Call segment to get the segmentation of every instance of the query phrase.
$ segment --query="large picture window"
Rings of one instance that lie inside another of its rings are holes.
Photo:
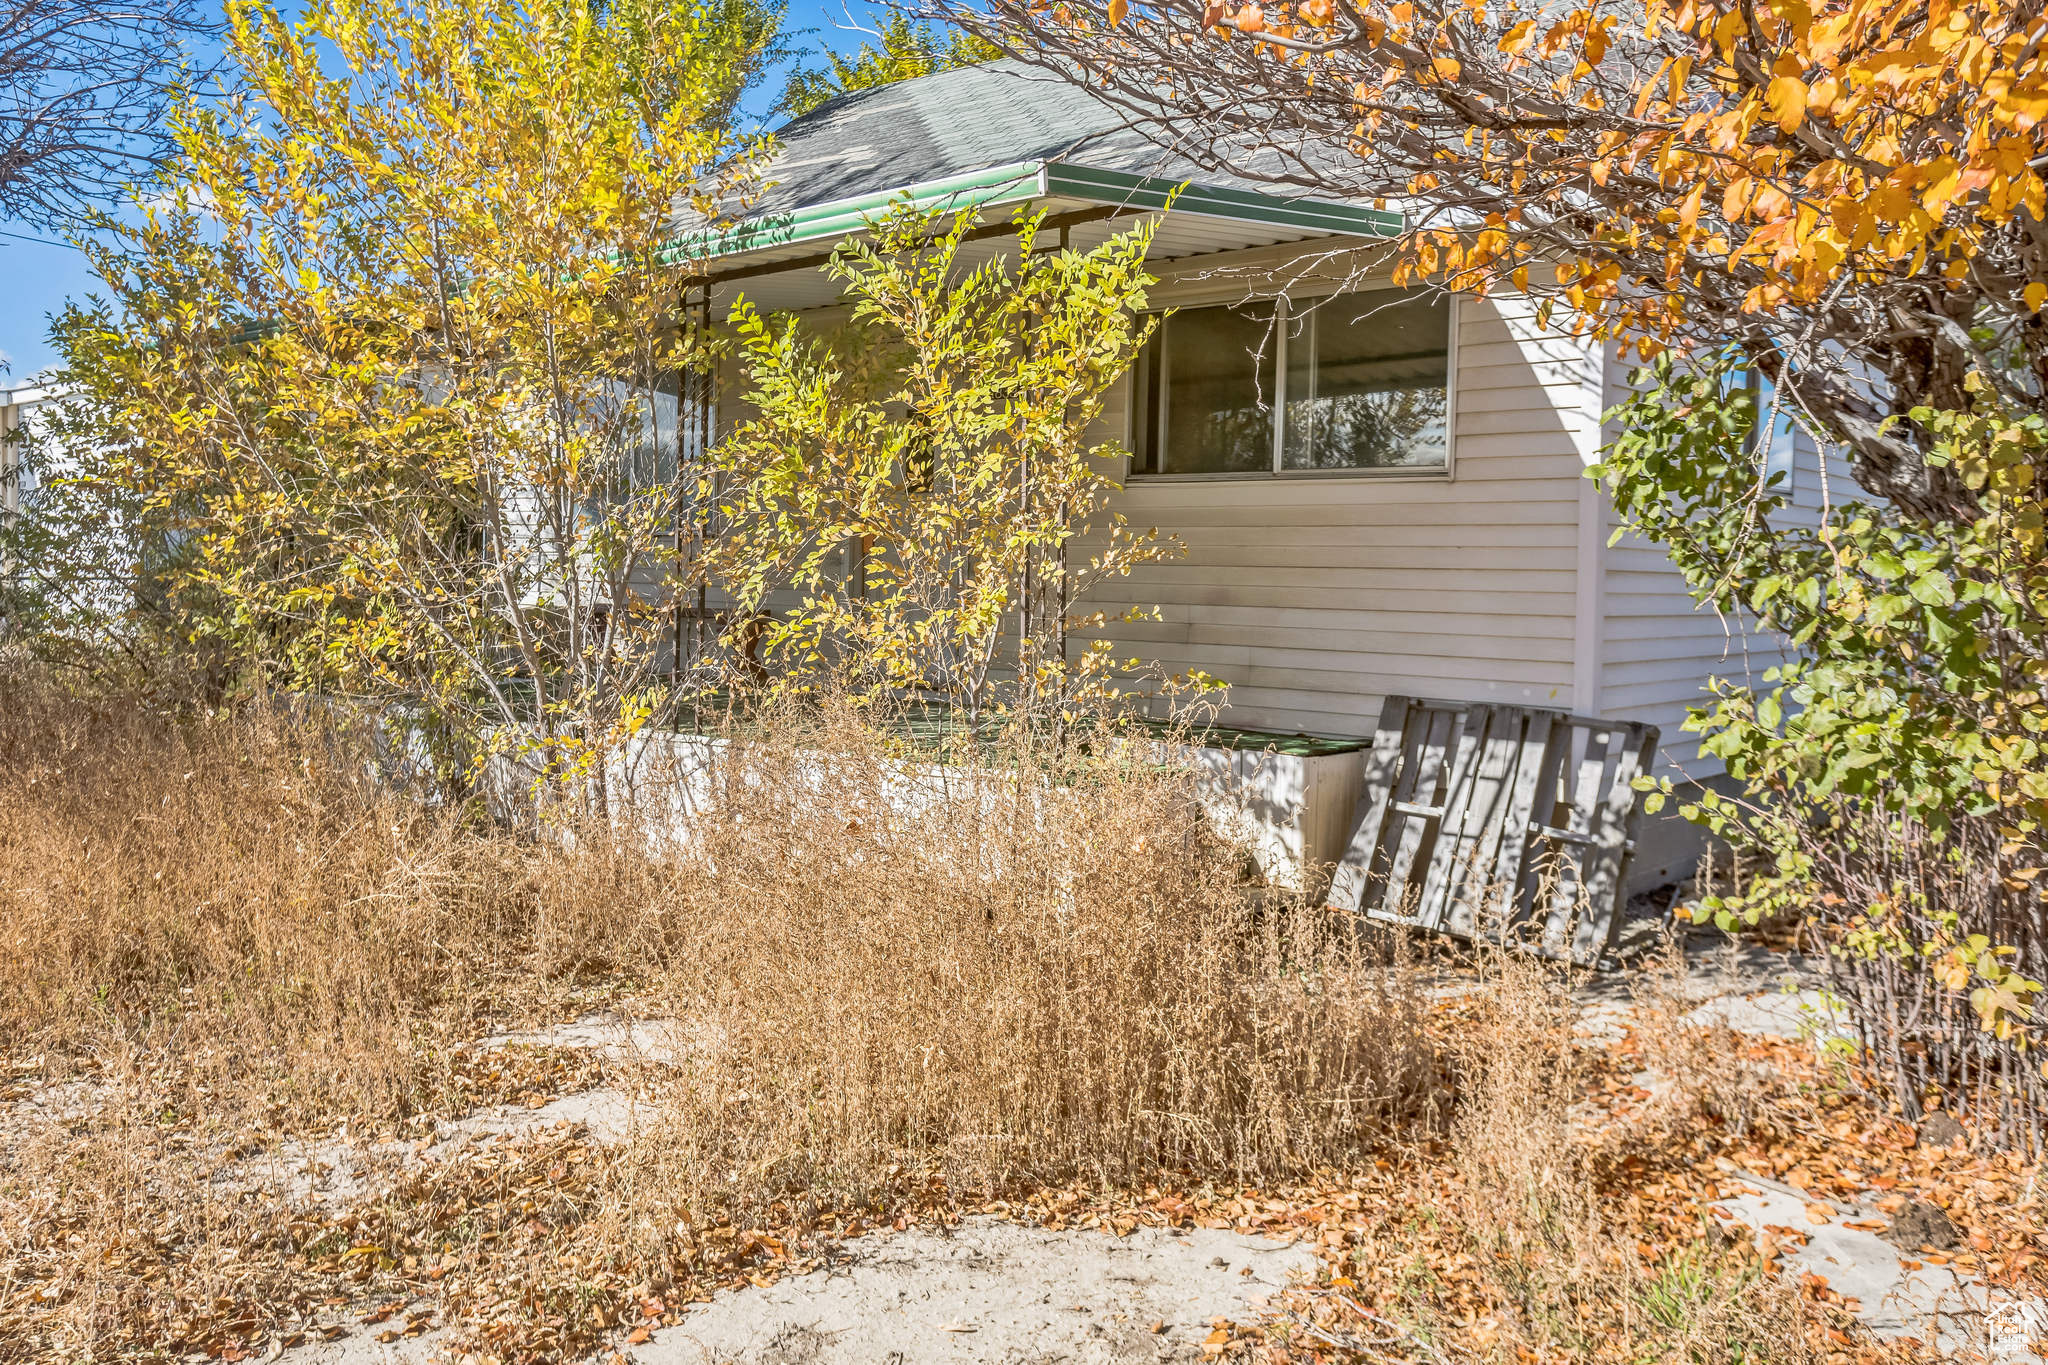
[[[1271,475],[1342,472],[1447,470],[1449,457],[1451,303],[1417,291],[1375,290],[1307,302],[1183,309],[1165,318],[1137,362],[1132,384],[1134,472],[1155,475]]]

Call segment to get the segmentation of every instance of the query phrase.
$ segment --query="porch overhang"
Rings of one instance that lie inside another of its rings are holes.
[[[1049,222],[1102,224],[1090,237],[1103,236],[1123,225],[1112,221],[1149,214],[1161,215],[1153,255],[1161,259],[1315,238],[1345,238],[1368,242],[1396,237],[1406,225],[1401,214],[1356,204],[1295,198],[1048,159],[1018,162],[748,218],[722,228],[697,228],[679,234],[661,254],[664,264],[688,266],[692,283],[713,287],[735,280],[816,268],[839,240],[866,232],[880,215],[905,206],[927,213],[992,212],[1029,206],[1044,210]],[[987,235],[1004,235],[1001,223],[990,223]],[[806,306],[795,298],[769,307]]]

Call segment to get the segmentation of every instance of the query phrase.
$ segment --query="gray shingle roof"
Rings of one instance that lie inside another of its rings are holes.
[[[1186,227],[1180,252],[1223,249],[1223,244],[1256,245],[1316,236],[1385,237],[1402,226],[1400,216],[1364,206],[1298,196],[1197,164],[1155,139],[1156,127],[1136,125],[1084,86],[1016,60],[1000,60],[843,95],[778,130],[778,148],[763,171],[758,193],[733,208],[737,222],[710,225],[687,204],[679,205],[666,260],[724,258],[723,280],[758,274],[870,225],[885,203],[913,188],[926,209],[1001,208],[1038,200],[1144,213],[1174,207],[1168,218]],[[1271,146],[1207,137],[1204,155],[1223,155],[1231,168],[1287,161]],[[743,254],[757,257],[745,266],[732,263]],[[1218,236],[1217,222],[1239,225]]]
[[[752,212],[772,215],[1015,163],[1045,160],[1179,180],[1192,177],[1209,184],[1232,184],[1235,177],[1201,174],[1125,123],[1124,116],[1083,88],[1042,69],[1006,58],[839,96],[779,130],[782,146],[766,173],[769,186]]]

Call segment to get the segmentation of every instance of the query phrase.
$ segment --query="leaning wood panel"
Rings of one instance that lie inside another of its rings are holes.
[[[1401,821],[1379,898],[1379,917],[1432,928],[1421,919],[1428,861],[1436,843],[1445,809],[1449,757],[1457,752],[1467,713],[1466,708],[1443,708],[1424,703],[1411,727],[1421,732],[1417,745],[1404,761],[1403,798],[1396,801],[1393,814]]]
[[[1333,873],[1327,903],[1333,908],[1357,914],[1363,907],[1368,877],[1377,853],[1382,830],[1392,801],[1394,786],[1399,775],[1408,716],[1415,700],[1407,696],[1389,695],[1385,701],[1371,751],[1366,756],[1352,835]]]
[[[1633,785],[1652,765],[1659,732],[1656,726],[1630,724],[1619,737],[1616,759],[1594,828],[1593,840],[1583,853],[1579,879],[1584,890],[1585,908],[1574,934],[1569,953],[1574,961],[1587,966],[1613,950],[1618,939],[1627,866],[1635,844],[1643,804]]]
[[[1592,963],[1611,949],[1620,929],[1620,894],[1640,812],[1634,781],[1648,769],[1658,734],[1654,727],[1516,706],[1388,698],[1367,764],[1354,833],[1331,883],[1331,907],[1464,937],[1491,936],[1550,955]]]
[[[1531,811],[1550,729],[1558,714],[1545,710],[1503,706],[1493,708],[1487,754],[1472,795],[1477,814],[1467,819],[1472,835],[1463,886],[1455,889],[1444,929],[1457,936],[1472,937],[1484,926],[1494,926],[1513,916],[1519,891]]]

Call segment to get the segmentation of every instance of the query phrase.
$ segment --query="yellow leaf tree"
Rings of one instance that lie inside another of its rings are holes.
[[[1081,716],[1103,716],[1156,670],[1113,656],[1106,628],[1143,612],[1110,613],[1085,602],[1091,590],[1181,549],[1178,541],[1131,525],[1108,505],[1119,447],[1094,439],[1105,396],[1145,341],[1149,225],[1115,235],[1090,251],[1043,247],[1038,217],[1020,216],[1015,244],[978,266],[963,258],[977,215],[933,216],[903,207],[875,224],[871,239],[845,243],[825,269],[845,287],[848,323],[826,334],[793,319],[770,320],[743,300],[734,311],[751,417],[716,449],[705,474],[719,517],[701,567],[737,605],[738,631],[757,631],[777,686],[811,688],[826,678],[871,695],[936,699],[977,734],[1008,720],[1047,726],[1055,735]],[[793,592],[797,604],[770,617],[760,609],[772,591]],[[1174,680],[1200,691],[1205,678]]]
[[[875,43],[863,42],[851,56],[825,51],[823,67],[801,66],[787,75],[781,105],[792,117],[802,117],[835,97],[999,57],[1000,47],[962,31],[918,24],[899,13],[890,13],[874,33]]]
[[[178,154],[95,258],[106,300],[63,318],[59,334],[98,455],[90,477],[140,506],[153,584],[178,628],[285,687],[360,695],[407,724],[450,736],[471,763],[493,744],[524,747],[549,777],[568,783],[668,704],[667,602],[682,498],[679,379],[706,341],[679,322],[680,275],[678,214],[702,225],[744,198],[758,148],[731,132],[727,115],[771,25],[727,0],[623,0],[600,17],[581,0],[325,0],[291,24],[266,0],[232,3],[225,42],[239,91],[223,105],[185,104],[174,125]]]

